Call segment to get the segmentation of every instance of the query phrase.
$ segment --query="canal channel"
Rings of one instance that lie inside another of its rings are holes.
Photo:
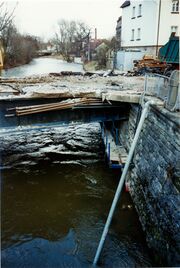
[[[86,124],[78,125],[74,124],[70,126],[20,133],[13,133],[6,135],[0,135],[1,153],[1,200],[2,228],[1,232],[2,246],[2,267],[91,267],[96,250],[120,176],[120,170],[113,171],[107,167],[99,124]],[[147,247],[142,229],[133,203],[128,192],[124,191],[116,211],[99,263],[100,267],[150,267],[154,265],[154,258]],[[5,76],[19,76],[41,74],[48,72],[59,72],[65,70],[81,71],[82,66],[73,64],[69,65],[54,59],[35,59],[30,65],[15,68],[3,74]],[[53,70],[53,61],[55,65]]]
[[[2,71],[2,76],[5,77],[21,77],[37,75],[44,75],[53,72],[70,71],[74,71],[79,72],[83,71],[83,67],[82,64],[70,63],[65,62],[62,60],[52,58],[48,58],[42,57],[43,58],[38,58],[34,59],[28,64],[21,66]]]

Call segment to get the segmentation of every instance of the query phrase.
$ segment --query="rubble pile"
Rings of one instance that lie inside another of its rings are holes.
[[[52,73],[48,75],[44,76],[36,76],[20,78],[0,78],[0,98],[19,98],[17,97],[26,98],[69,98],[90,97],[94,97],[101,98],[102,93],[104,93],[110,90],[120,91],[125,90],[134,90],[138,92],[143,91],[144,77],[136,76],[138,77],[129,77],[134,75],[134,74],[115,71],[115,72],[110,71],[103,72],[74,73],[70,72]]]
[[[131,73],[134,73],[134,75],[143,75],[147,72],[162,74],[164,74],[165,69],[167,68],[167,64],[163,62],[162,61],[161,63],[159,59],[155,59],[153,56],[149,55],[144,55],[142,60],[135,60],[134,63],[134,71]]]

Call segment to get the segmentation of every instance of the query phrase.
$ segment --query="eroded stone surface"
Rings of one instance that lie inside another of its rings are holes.
[[[150,112],[145,122],[134,154],[133,163],[130,170],[128,180],[130,187],[130,192],[138,212],[143,229],[146,233],[148,243],[161,258],[170,266],[180,266],[180,260],[180,197],[179,193],[180,187],[180,143],[180,122],[177,113],[175,114],[169,113],[163,109],[155,108],[151,108]],[[129,122],[121,124],[120,137],[122,142],[128,150],[134,136],[138,110],[139,109],[137,105],[133,105],[130,114]]]
[[[0,135],[1,152],[2,164],[1,164],[4,168],[9,167],[22,167],[20,168],[26,167],[27,169],[31,166],[37,164],[42,161],[64,163],[71,161],[78,164],[87,164],[85,163],[100,161],[102,158],[103,153],[102,146],[102,142],[100,136],[100,128],[99,124],[84,124],[80,125],[75,125],[57,128],[53,129],[49,129],[38,131],[33,130],[27,133],[24,132],[16,134],[17,133],[12,134]]]

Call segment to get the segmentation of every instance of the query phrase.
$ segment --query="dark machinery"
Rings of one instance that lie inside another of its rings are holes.
[[[169,76],[170,76],[173,70],[178,70],[179,68],[179,37],[174,35],[176,34],[174,33],[172,33],[170,37],[168,42],[163,46],[160,48],[159,53],[159,59],[161,63],[166,63],[167,65],[166,69],[164,71],[164,75]]]

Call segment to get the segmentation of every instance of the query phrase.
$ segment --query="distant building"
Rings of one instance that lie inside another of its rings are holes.
[[[56,48],[55,45],[50,42],[48,42],[47,45],[46,50],[52,53],[55,53],[56,52]]]
[[[87,61],[94,60],[96,57],[96,52],[97,54],[96,48],[104,42],[104,40],[102,39],[98,39],[97,36],[97,30],[95,27],[95,31],[94,38],[90,37],[89,38],[85,43],[84,41],[83,48],[83,61]]]
[[[117,67],[127,70],[129,68],[131,69],[133,65],[133,60],[141,58],[146,54],[150,54],[154,56],[157,56],[160,47],[167,43],[172,32],[175,32],[179,37],[179,0],[149,0],[151,1],[143,0],[132,0],[130,1],[126,1],[121,5],[122,11],[122,17],[121,40],[121,46],[122,52],[117,54]]]

